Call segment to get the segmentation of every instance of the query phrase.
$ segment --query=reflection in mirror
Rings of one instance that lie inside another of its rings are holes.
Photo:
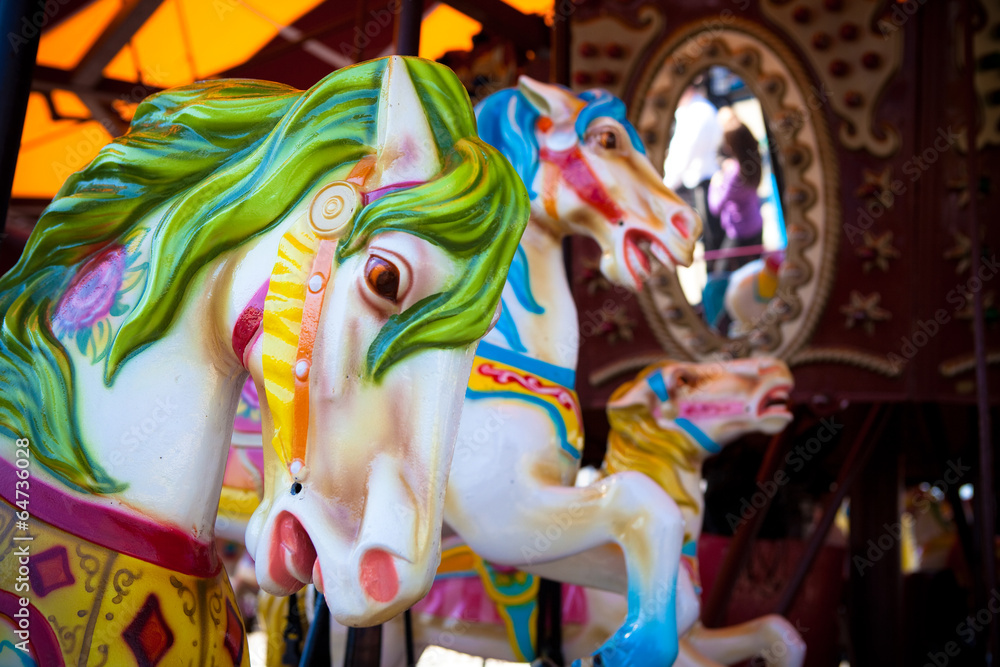
[[[751,330],[777,289],[779,270],[787,243],[781,200],[781,174],[772,153],[777,147],[770,136],[760,103],[743,81],[726,67],[712,66],[697,75],[681,95],[673,119],[672,133],[664,166],[664,182],[701,215],[704,231],[691,266],[677,269],[677,276],[686,299],[711,329],[725,336],[740,337]]]

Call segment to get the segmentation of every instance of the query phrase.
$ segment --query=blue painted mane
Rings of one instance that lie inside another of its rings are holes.
[[[502,152],[512,164],[522,179],[532,200],[536,195],[532,188],[539,164],[539,147],[535,134],[535,129],[540,113],[515,87],[492,94],[475,107],[479,134],[482,139]],[[621,123],[628,133],[635,149],[644,154],[645,150],[637,132],[627,118],[625,103],[605,90],[593,89],[576,96],[587,103],[576,119],[575,128],[581,143],[591,121],[599,117],[609,117]]]
[[[480,138],[504,154],[520,176],[532,200],[537,195],[532,186],[539,167],[539,146],[535,132],[536,124],[541,114],[517,88],[509,88],[490,95],[475,107]],[[584,142],[587,126],[597,117],[609,117],[619,122],[626,130],[635,149],[644,154],[645,150],[637,131],[627,119],[625,103],[607,91],[596,89],[582,92],[577,97],[587,103],[574,122],[579,141]],[[508,273],[508,281],[518,302],[530,313],[542,314],[545,310],[535,301],[530,284],[528,262],[520,246]],[[496,329],[506,340],[512,350],[522,353],[526,351],[505,303]]]

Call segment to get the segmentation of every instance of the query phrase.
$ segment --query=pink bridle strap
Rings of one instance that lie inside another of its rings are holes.
[[[690,419],[696,419],[719,418],[732,416],[746,413],[746,407],[745,403],[738,401],[706,401],[704,402],[681,402],[678,407],[679,416]]]
[[[270,279],[268,278],[257,291],[240,314],[233,329],[232,340],[233,351],[244,367],[248,367],[246,356],[252,348],[254,343],[261,333],[265,298],[269,287]]]
[[[578,145],[573,145],[570,149],[559,151],[553,151],[547,148],[541,148],[539,154],[540,159],[553,165],[559,170],[562,178],[582,200],[596,209],[613,224],[617,224],[623,217],[623,211],[609,195],[592,170],[580,150]]]

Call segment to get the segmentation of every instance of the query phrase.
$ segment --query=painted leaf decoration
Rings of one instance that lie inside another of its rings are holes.
[[[137,266],[126,271],[124,275],[120,293],[124,293],[130,291],[136,287],[140,282],[144,280],[149,264],[147,261]]]
[[[76,335],[76,341],[78,349],[80,353],[86,355],[89,342],[91,338],[91,328],[85,328],[79,330]]]
[[[92,329],[92,333],[86,352],[95,364],[106,356],[110,346],[111,338],[110,334],[111,328],[106,318],[96,322]]]

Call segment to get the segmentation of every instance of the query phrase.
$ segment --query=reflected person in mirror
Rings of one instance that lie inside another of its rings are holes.
[[[723,128],[723,139],[720,151],[724,158],[721,169],[714,174],[708,189],[707,199],[710,213],[716,216],[724,233],[721,249],[761,245],[763,222],[760,211],[761,203],[757,193],[761,180],[762,163],[757,139],[729,107],[721,109],[718,116]],[[731,271],[751,261],[754,256],[746,256],[716,260],[715,272]]]
[[[664,164],[664,183],[687,203],[698,212],[703,221],[703,240],[705,252],[720,248],[725,238],[717,215],[712,213],[707,203],[708,186],[712,177],[719,168],[718,153],[723,131],[717,116],[717,109],[707,98],[707,77],[700,73],[682,94],[674,114],[675,126]],[[708,262],[707,271],[712,271],[712,262]]]

